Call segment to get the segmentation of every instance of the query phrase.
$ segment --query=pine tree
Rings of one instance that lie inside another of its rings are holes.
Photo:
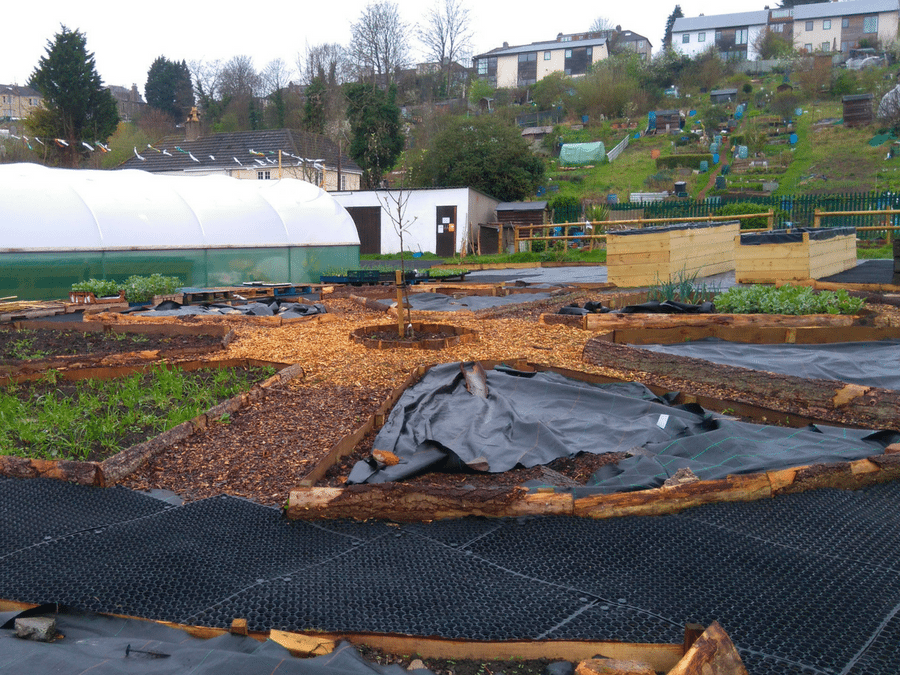
[[[684,15],[680,5],[676,5],[672,12],[667,19],[664,37],[662,43],[663,49],[667,50],[672,48],[672,33],[675,21],[679,18],[683,18]]]
[[[192,83],[190,72],[185,61],[179,63],[168,60],[165,56],[160,56],[154,61],[149,70],[145,87],[145,94],[148,105],[167,114],[177,122],[184,121],[194,104],[194,99]]]
[[[400,117],[400,111],[395,102],[397,89],[393,86],[386,92],[371,84],[363,83],[353,83],[345,86],[348,103],[348,116],[352,136],[349,150],[349,154],[363,170],[363,183],[368,190],[378,188],[384,174],[391,170],[402,153],[404,146],[404,139]]]
[[[27,122],[29,129],[38,137],[64,140],[62,144],[50,146],[55,154],[56,163],[76,168],[90,152],[82,143],[105,142],[115,132],[119,119],[117,104],[111,92],[104,86],[95,66],[94,55],[86,50],[86,36],[78,30],[72,31],[63,25],[60,32],[48,44],[46,52],[29,80],[30,85],[42,94],[44,106],[33,113]]]

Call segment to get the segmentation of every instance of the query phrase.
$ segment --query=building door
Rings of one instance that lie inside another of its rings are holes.
[[[435,254],[440,257],[451,257],[455,254],[456,230],[457,224],[456,219],[457,211],[456,206],[438,206],[436,209],[436,247]]]
[[[360,241],[360,254],[381,254],[381,207],[345,207],[355,224]]]

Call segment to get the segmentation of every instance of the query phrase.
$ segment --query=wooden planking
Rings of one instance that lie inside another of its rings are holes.
[[[620,344],[675,344],[683,342],[700,340],[712,337],[728,341],[756,344],[825,344],[835,342],[858,342],[900,338],[900,328],[857,326],[819,326],[797,327],[757,326],[725,326],[712,324],[708,326],[681,326],[665,328],[652,328],[616,329],[612,332],[610,341]]]
[[[752,245],[740,245],[740,234],[735,239],[736,279],[737,283],[798,281],[831,275],[856,266],[856,239],[854,235],[841,236],[823,240],[810,239],[808,232],[803,234],[803,240],[799,242],[771,243]]]

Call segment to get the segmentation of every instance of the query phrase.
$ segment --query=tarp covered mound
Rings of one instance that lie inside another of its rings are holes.
[[[147,307],[136,308],[126,313],[138,313],[144,316],[184,316],[225,315],[230,314],[250,316],[279,316],[283,318],[296,318],[328,313],[325,306],[318,303],[312,305],[303,303],[276,300],[271,298],[236,306],[219,303],[203,303],[196,305],[185,305],[172,301],[165,301],[151,308]]]
[[[810,379],[824,379],[900,391],[900,340],[820,344],[751,344],[731,342],[710,338],[704,340],[664,345],[635,345],[640,349],[701,359],[726,365],[771,372]]]
[[[601,162],[606,155],[604,143],[600,142],[595,142],[591,143],[562,144],[559,157],[560,164],[564,166],[594,164]]]
[[[455,297],[438,293],[411,293],[409,297],[409,303],[413,309],[421,311],[442,312],[471,311],[512,304],[518,304],[546,300],[552,296],[548,293],[513,294],[506,296],[474,296]]]
[[[900,441],[900,433],[863,431],[821,426],[800,429],[766,426],[715,418],[698,406],[672,406],[639,383],[591,384],[552,373],[522,373],[501,368],[487,372],[487,398],[469,393],[459,362],[433,367],[418,383],[404,392],[375,440],[374,449],[394,452],[401,460],[394,466],[381,466],[371,459],[356,463],[348,483],[379,483],[403,479],[429,470],[505,472],[516,467],[532,467],[581,453],[629,453],[629,457],[613,465],[605,465],[594,475],[594,490],[609,492],[657,487],[685,466],[703,480],[820,462],[839,462],[880,454],[889,443]]]
[[[138,170],[104,171],[58,169],[32,164],[0,164],[0,251],[93,250],[228,247],[277,247],[307,245],[359,245],[358,232],[348,212],[322,189],[303,181],[288,179],[275,181],[239,180],[223,176],[161,176]]]

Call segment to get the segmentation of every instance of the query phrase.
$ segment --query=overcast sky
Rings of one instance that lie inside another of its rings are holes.
[[[358,19],[368,0],[344,0],[324,2],[270,0],[264,3],[237,3],[159,0],[129,5],[88,0],[44,0],[40,3],[8,2],[3,11],[3,37],[0,41],[0,84],[25,84],[61,24],[84,33],[104,83],[129,87],[135,82],[142,95],[149,66],[160,54],[171,60],[202,61],[226,60],[236,55],[250,55],[257,71],[278,57],[294,68],[305,47],[326,42],[350,43],[350,24]],[[464,0],[470,9],[476,54],[501,46],[503,42],[518,45],[555,38],[556,34],[586,31],[599,15],[650,39],[655,53],[660,47],[666,20],[677,3],[670,0],[644,0],[600,3],[588,0],[569,0],[558,4],[546,1]],[[726,3],[709,0],[683,0],[679,3],[686,16],[762,9],[766,1],[734,0]],[[431,0],[397,0],[405,21],[412,25],[420,22]]]

